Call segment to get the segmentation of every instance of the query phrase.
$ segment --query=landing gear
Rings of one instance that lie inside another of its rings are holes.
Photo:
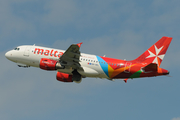
[[[76,69],[71,73],[73,73],[72,80],[77,83],[79,83],[83,80],[82,79],[81,73],[80,75]]]

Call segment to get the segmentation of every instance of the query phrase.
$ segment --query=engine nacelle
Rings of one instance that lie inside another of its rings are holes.
[[[72,77],[72,75],[67,74],[59,72],[57,72],[57,74],[56,78],[58,81],[65,82],[73,82]]]
[[[64,69],[64,67],[60,65],[60,63],[58,61],[45,58],[42,58],[40,61],[40,68],[44,70],[51,70]]]

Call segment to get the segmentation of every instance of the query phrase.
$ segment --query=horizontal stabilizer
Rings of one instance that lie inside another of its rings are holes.
[[[158,69],[158,65],[155,63],[150,63],[150,64],[146,66],[143,68],[141,69],[145,72],[156,72]]]

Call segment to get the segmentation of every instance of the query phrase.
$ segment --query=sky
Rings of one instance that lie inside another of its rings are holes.
[[[180,51],[180,33],[180,13],[179,0],[151,0],[147,1],[141,0],[76,0],[9,0],[0,0],[0,57],[1,63],[0,76],[0,119],[3,120],[47,120],[51,119],[56,120],[62,119],[63,120],[97,120],[101,119],[106,120],[169,120],[180,120],[180,97],[179,93],[180,89],[179,71]],[[56,71],[45,71],[38,68],[20,68],[14,63],[6,59],[4,55],[6,52],[20,45],[31,45],[35,44],[41,46],[49,47],[66,50],[72,44],[83,42],[80,51],[84,53],[110,57],[114,58],[131,60],[136,58],[163,36],[173,37],[172,42],[162,63],[161,67],[170,71],[170,77],[165,76],[149,78],[142,78],[130,80],[126,83],[120,80],[110,81],[105,79],[85,78],[80,84],[74,83],[65,83],[56,81]]]

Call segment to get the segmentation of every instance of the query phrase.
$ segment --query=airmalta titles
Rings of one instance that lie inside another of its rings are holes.
[[[48,56],[61,57],[63,54],[63,52],[59,52],[52,49],[53,50],[46,50],[38,48],[35,48],[34,53],[35,55],[36,53],[39,54],[43,55]]]

